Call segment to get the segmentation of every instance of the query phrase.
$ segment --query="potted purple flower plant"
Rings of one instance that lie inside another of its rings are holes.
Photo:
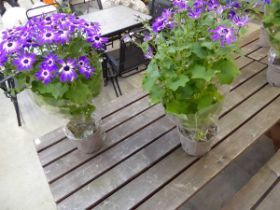
[[[222,1],[216,0],[173,0],[173,8],[164,11],[160,17],[156,18],[152,25],[147,27],[149,33],[145,32],[144,37],[145,42],[140,46],[146,54],[146,57],[151,59],[143,81],[143,88],[149,92],[152,103],[162,103],[166,112],[178,124],[178,131],[183,149],[190,155],[199,156],[203,155],[210,149],[212,140],[215,136],[217,131],[217,122],[224,96],[221,87],[232,83],[235,77],[240,73],[234,61],[232,54],[240,50],[237,44],[237,41],[248,21],[248,16],[241,8],[239,3],[235,1],[227,4]]]
[[[82,19],[72,14],[57,13],[50,16],[39,17],[35,17],[29,20],[25,25],[6,30],[2,34],[0,61],[0,65],[5,69],[4,73],[8,75],[16,75],[17,85],[16,91],[21,91],[29,87],[41,102],[42,101],[57,108],[64,114],[71,118],[65,129],[67,136],[78,143],[78,147],[82,149],[87,153],[95,151],[100,144],[100,132],[99,123],[92,118],[95,107],[91,100],[100,93],[102,84],[102,72],[99,53],[107,39],[100,36],[100,27],[98,23],[89,23]]]

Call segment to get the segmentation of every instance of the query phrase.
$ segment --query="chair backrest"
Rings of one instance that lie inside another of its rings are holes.
[[[154,19],[161,15],[164,9],[167,9],[172,7],[172,4],[171,0],[152,0],[149,5],[149,7],[150,13],[153,19]]]
[[[33,17],[39,16],[41,15],[57,13],[58,11],[57,7],[58,3],[47,4],[40,2],[37,3],[33,5],[33,8],[28,9],[26,12],[26,17],[29,19]]]

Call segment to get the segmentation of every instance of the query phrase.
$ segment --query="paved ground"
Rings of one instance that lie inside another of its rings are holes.
[[[22,127],[18,127],[14,110],[10,100],[6,98],[0,90],[0,104],[1,108],[0,115],[0,194],[0,210],[51,210],[56,209],[54,202],[33,145],[33,139],[34,139],[64,124],[66,120],[59,116],[38,107],[33,101],[28,92],[24,92],[19,95],[19,101],[24,124]],[[271,142],[262,137],[259,142],[238,161],[230,166],[227,170],[210,183],[206,189],[191,200],[191,202],[183,206],[182,209],[207,209],[211,210],[218,209],[226,199],[227,199],[247,181],[250,177],[273,153]],[[122,89],[124,93],[140,88],[142,73],[120,81]],[[103,89],[102,96],[97,100],[99,104],[109,103],[115,97],[111,83]],[[30,7],[32,3],[25,1],[20,1],[20,6]],[[250,29],[255,30],[256,26],[251,26]],[[231,176],[234,172],[236,176]],[[218,189],[217,186],[223,186]]]

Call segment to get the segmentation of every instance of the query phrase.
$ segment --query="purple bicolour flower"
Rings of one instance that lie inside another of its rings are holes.
[[[150,46],[147,50],[147,51],[144,56],[148,59],[152,59],[154,56],[153,50]]]
[[[77,73],[75,71],[76,66],[75,64],[75,60],[68,58],[66,62],[63,60],[59,60],[58,62],[61,66],[60,70],[59,68],[60,80],[62,82],[73,82],[77,77]]]
[[[166,9],[162,12],[161,16],[160,16],[157,18],[156,19],[152,26],[153,31],[157,33],[166,28],[172,29],[174,26],[173,14],[171,10],[167,9]]]
[[[104,44],[108,42],[108,38],[104,37],[102,37],[99,35],[93,35],[89,37],[88,37],[87,41],[91,43],[92,43],[92,47],[98,49],[102,49]]]
[[[212,33],[211,39],[214,41],[215,41],[219,40],[222,47],[227,43],[229,45],[236,41],[237,39],[235,35],[236,30],[233,28],[228,28],[225,26],[221,25],[216,28],[217,29],[212,30],[208,30]]]
[[[80,56],[82,57],[79,57],[78,62],[77,62],[79,67],[81,68],[87,66],[91,65],[90,64],[90,61],[88,57],[84,56]]]
[[[0,67],[3,67],[7,61],[7,57],[3,54],[1,54],[0,57]]]
[[[41,81],[45,84],[46,84],[50,83],[53,77],[53,75],[52,71],[47,68],[42,67],[39,72],[35,73],[35,75],[37,79],[37,80]]]
[[[187,4],[188,0],[173,0],[173,6],[178,8],[180,10],[186,10],[187,8]]]
[[[64,44],[68,42],[69,42],[70,38],[70,33],[68,31],[64,30],[58,30],[56,33],[55,37],[55,41],[58,43]]]
[[[18,41],[12,40],[6,40],[2,42],[1,45],[1,49],[2,49],[4,53],[9,54],[13,53],[19,50],[20,48],[20,43]]]
[[[144,36],[143,40],[144,42],[148,42],[148,41],[152,40],[152,38],[151,34],[147,33],[145,33]]]
[[[234,8],[239,9],[240,7],[240,3],[237,1],[231,1],[226,5],[230,8]]]
[[[247,25],[249,20],[248,15],[245,15],[241,17],[237,15],[235,15],[233,19],[233,23],[240,28],[245,26]]]
[[[79,68],[79,72],[85,76],[87,80],[88,79],[89,79],[94,72],[95,72],[95,68],[94,68],[89,65],[85,65],[85,66]]]
[[[128,43],[128,42],[132,41],[132,39],[129,34],[125,34],[122,36],[122,41],[123,39],[124,43]]]
[[[216,10],[217,10],[217,9],[220,5],[218,0],[209,0],[207,4],[208,8],[209,11]]]
[[[193,8],[189,10],[188,16],[193,19],[197,19],[200,18],[202,12],[202,8],[198,7],[193,7]]]
[[[96,22],[93,22],[89,23],[85,21],[83,24],[83,26],[88,34],[91,35],[93,35],[100,34],[101,28],[100,24]]]
[[[41,65],[42,68],[45,68],[49,70],[50,71],[54,71],[58,69],[57,65],[58,59],[58,57],[52,53],[49,53],[45,58]]]
[[[42,34],[38,34],[37,36],[39,40],[40,43],[42,44],[49,43],[49,44],[54,42],[56,38],[56,35],[54,31],[48,30],[46,32],[45,30]]]
[[[232,19],[236,16],[236,12],[234,10],[230,10],[228,13],[228,19],[230,20],[234,20]]]
[[[36,58],[35,54],[33,54],[23,53],[23,54],[19,56],[19,57],[14,60],[14,64],[20,72],[21,71],[25,70],[29,70],[31,69],[34,62],[35,62]]]

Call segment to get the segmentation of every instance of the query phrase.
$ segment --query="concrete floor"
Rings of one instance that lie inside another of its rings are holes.
[[[19,95],[19,103],[24,123],[22,127],[17,127],[16,117],[13,106],[9,99],[8,100],[0,90],[0,142],[0,210],[50,210],[57,209],[54,202],[34,147],[33,140],[65,124],[66,119],[39,107],[34,103],[29,93],[25,91]],[[226,200],[244,184],[248,181],[248,180],[267,160],[273,153],[271,142],[263,137],[254,146],[216,178],[201,192],[196,195],[191,201],[183,205],[181,209],[200,210],[208,209],[210,210],[219,209]],[[125,94],[133,90],[140,89],[143,72],[125,79],[120,79],[121,88]],[[97,100],[97,107],[101,104],[109,103],[112,99],[116,98],[111,83],[103,89],[102,95]],[[23,0],[18,2],[28,8],[32,4]],[[252,25],[249,30],[255,30],[257,26]],[[230,176],[234,173],[236,176]],[[218,188],[216,186],[223,186]]]

